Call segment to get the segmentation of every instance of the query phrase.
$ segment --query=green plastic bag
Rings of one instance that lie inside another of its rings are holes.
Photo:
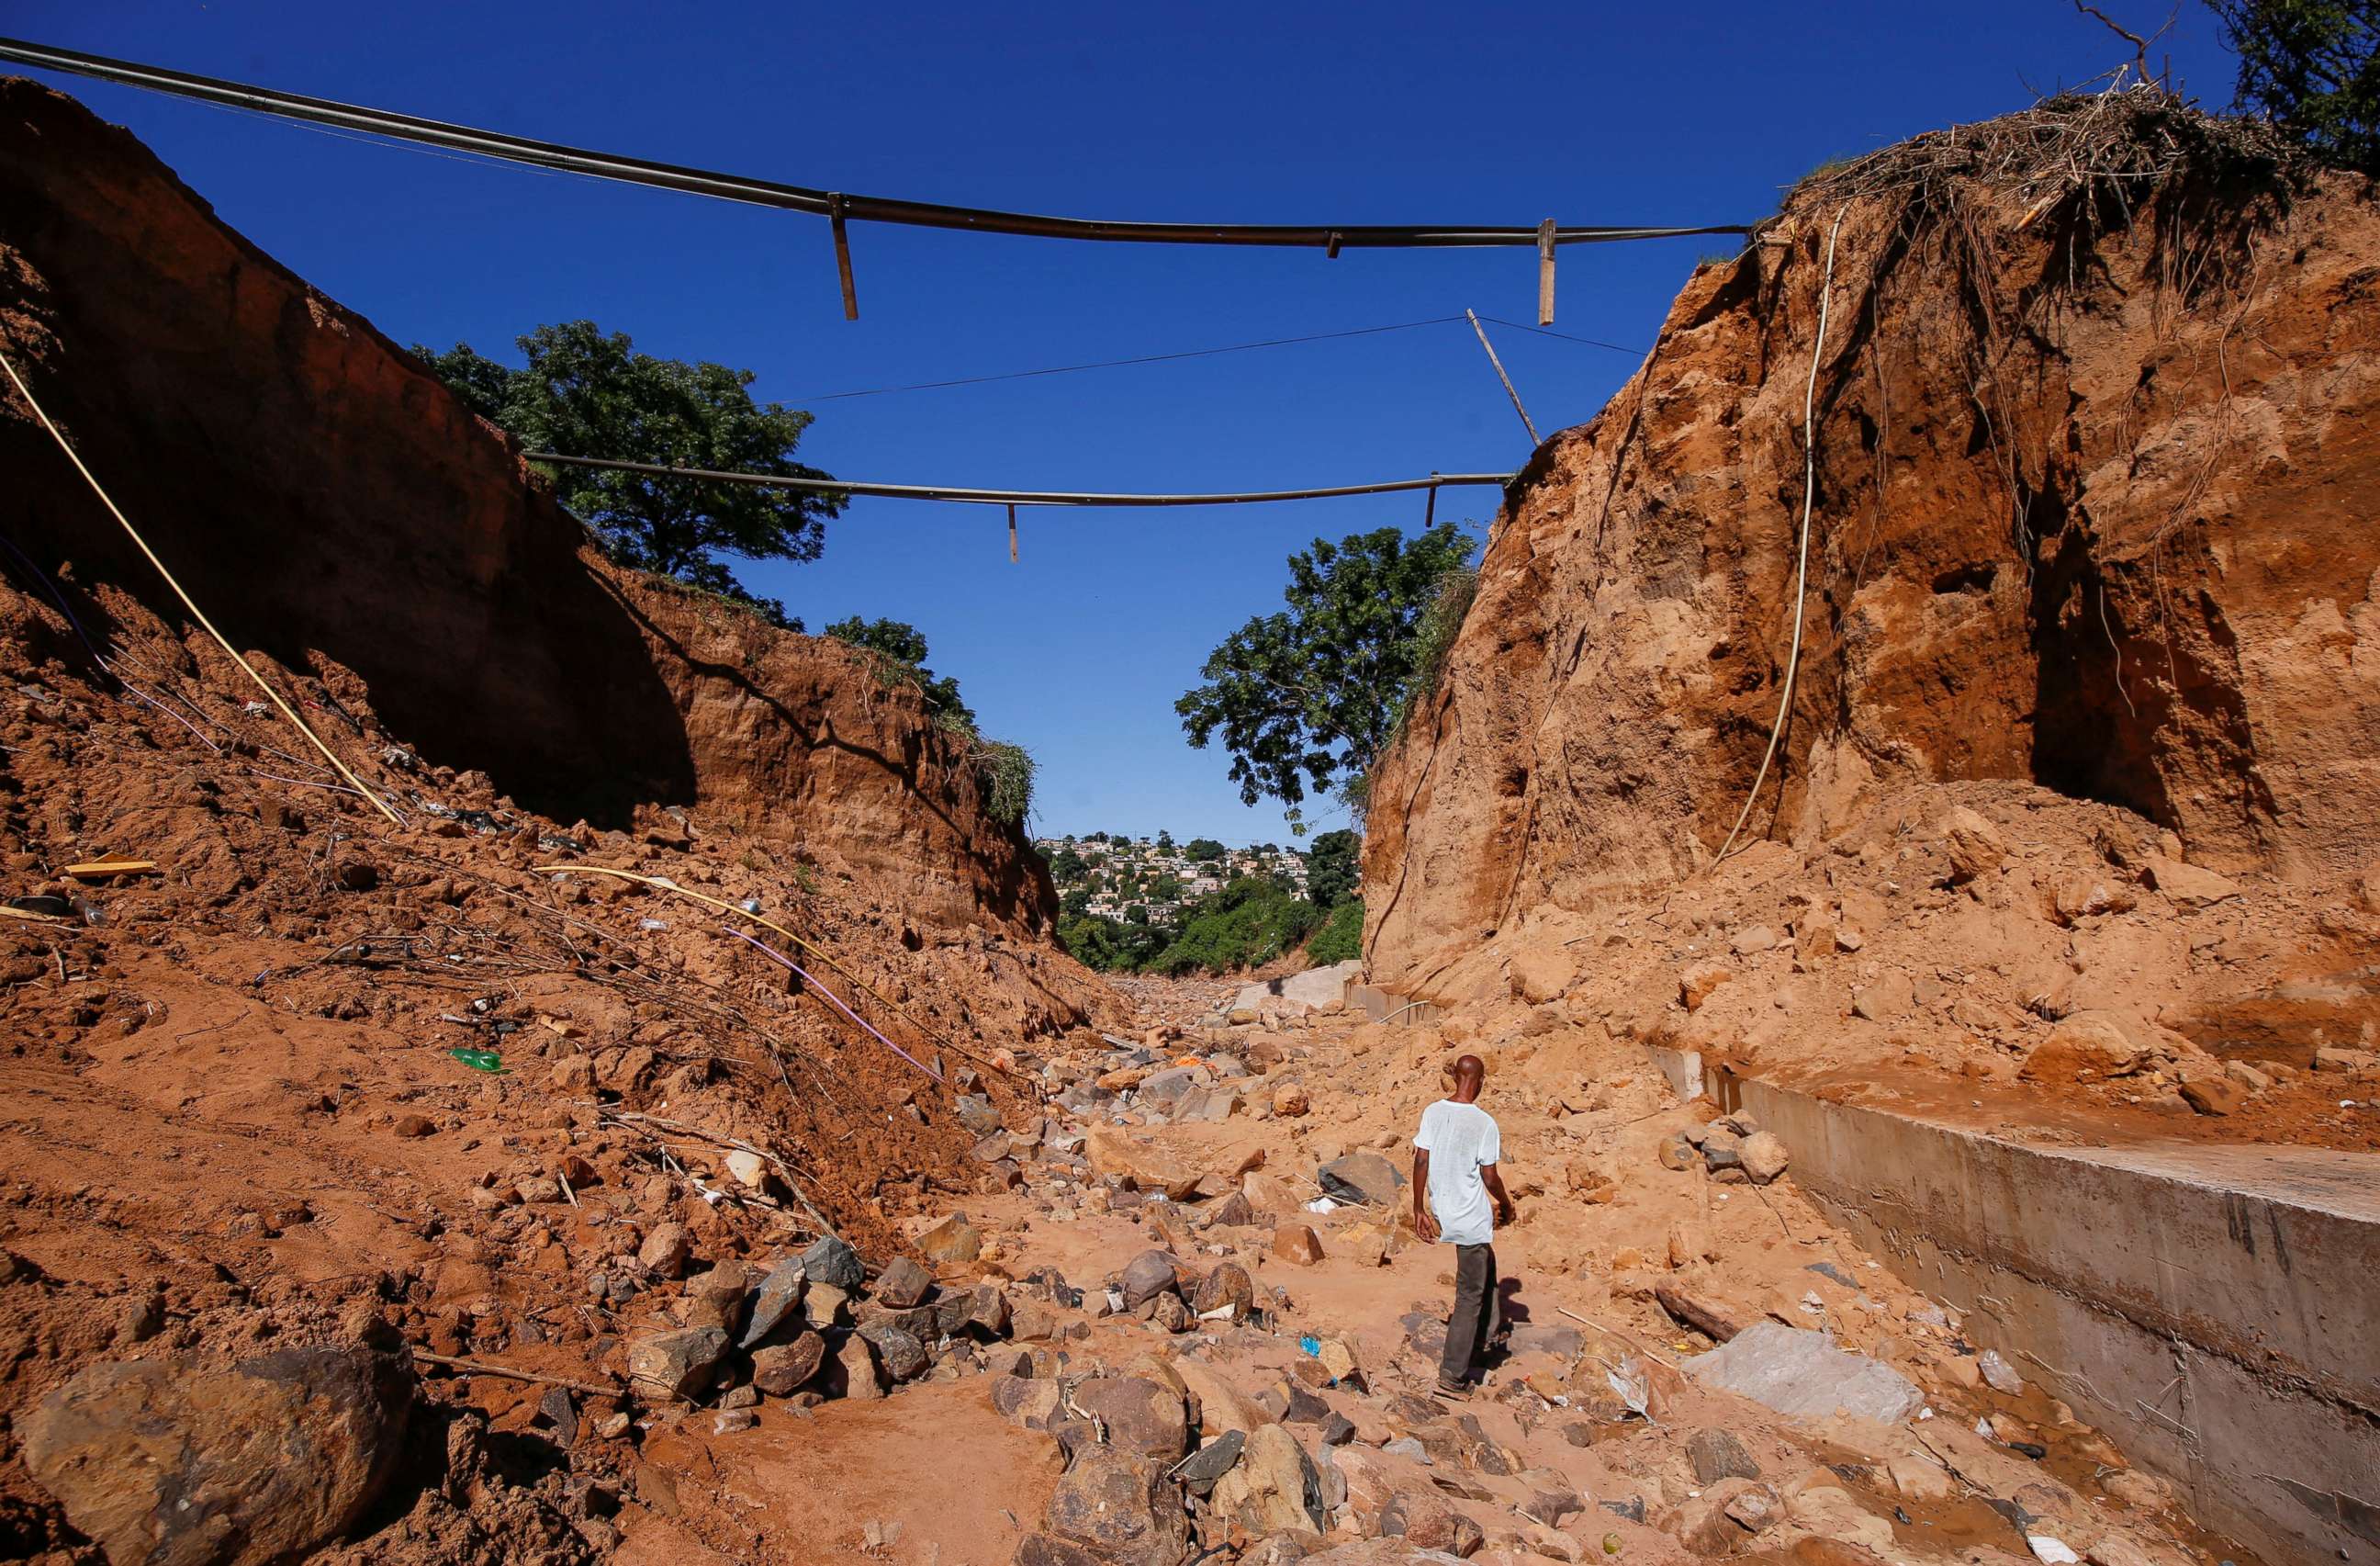
[[[505,1071],[501,1054],[493,1050],[457,1047],[447,1051],[452,1057],[471,1069],[490,1073],[502,1073]]]

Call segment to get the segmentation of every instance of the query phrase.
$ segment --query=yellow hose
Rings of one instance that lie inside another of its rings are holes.
[[[401,826],[403,822],[380,796],[347,766],[213,625],[112,499],[41,405],[6,356],[0,354],[0,365],[41,422],[103,504],[202,627],[281,712],[346,780],[391,823]]]

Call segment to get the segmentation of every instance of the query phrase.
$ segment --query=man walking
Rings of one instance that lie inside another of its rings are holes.
[[[1463,1055],[1451,1066],[1452,1094],[1426,1108],[1414,1142],[1414,1227],[1423,1241],[1442,1241],[1456,1247],[1456,1288],[1437,1387],[1439,1397],[1456,1400],[1465,1396],[1474,1360],[1493,1338],[1499,1310],[1497,1268],[1491,1241],[1496,1223],[1511,1224],[1514,1210],[1496,1168],[1500,1155],[1500,1133],[1495,1119],[1476,1105],[1486,1071],[1477,1056]]]

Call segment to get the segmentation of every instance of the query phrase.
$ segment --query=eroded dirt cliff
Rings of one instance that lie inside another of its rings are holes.
[[[1912,785],[2002,779],[2123,807],[2179,838],[2174,858],[2323,896],[2338,891],[2373,855],[2380,777],[2380,625],[2373,602],[2380,497],[2380,212],[2362,180],[2278,172],[2252,137],[2143,93],[2054,102],[2024,116],[1932,136],[1806,182],[1740,260],[1701,267],[1677,300],[1645,366],[1595,421],[1549,440],[1512,491],[1485,553],[1476,599],[1434,695],[1373,780],[1366,869],[1374,979],[1420,988],[1534,914],[1585,917],[1672,889],[1711,863],[1752,790],[1788,669],[1804,491],[1804,396],[1815,425],[1804,644],[1778,754],[1743,830],[1812,850]]]
[[[418,360],[247,242],[135,140],[49,89],[18,78],[0,84],[0,345],[170,568],[236,642],[302,670],[337,666],[368,691],[383,725],[431,766],[483,774],[530,811],[605,828],[629,826],[638,806],[685,807],[867,875],[928,923],[1036,934],[1054,919],[1055,894],[1017,825],[995,819],[963,740],[934,728],[908,692],[886,690],[839,643],[785,636],[712,601],[609,569],[501,434],[472,415]],[[38,560],[70,561],[79,581],[112,584],[177,625],[188,617],[38,427],[18,409],[0,420],[0,459],[18,484],[6,526],[17,546]],[[103,644],[115,629],[103,611],[92,632]]]

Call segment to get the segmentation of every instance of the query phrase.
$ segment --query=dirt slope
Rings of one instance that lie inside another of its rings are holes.
[[[2372,859],[2380,786],[2380,624],[2372,603],[2380,544],[2367,522],[2380,498],[2380,216],[2363,182],[2328,177],[2288,200],[2187,147],[2200,122],[2139,94],[2065,104],[1916,143],[1804,188],[1740,261],[1701,267],[1674,306],[1644,368],[1596,421],[1549,440],[1512,492],[1487,549],[1477,597],[1433,701],[1374,778],[1366,871],[1373,977],[1409,988],[1535,911],[1582,915],[1677,883],[1708,863],[1743,806],[1772,726],[1791,635],[1804,474],[1803,425],[1823,289],[1832,304],[1815,373],[1816,435],[1806,641],[1780,753],[1745,833],[1817,845],[1911,784],[1999,779],[2123,806],[2175,835],[2192,864],[2335,890]],[[1977,171],[2049,167],[2046,149],[2113,130],[2139,165],[2173,165],[2170,177],[2095,183]]]
[[[392,826],[338,777],[176,604],[13,393],[0,398],[0,900],[19,900],[0,937],[0,1557],[97,1562],[100,1512],[69,1513],[72,1463],[33,1479],[28,1431],[97,1443],[84,1472],[170,1473],[190,1488],[151,1531],[214,1528],[223,1546],[174,1559],[242,1560],[238,1466],[170,1443],[249,1428],[286,1449],[290,1484],[359,1500],[353,1560],[572,1560],[609,1554],[632,1523],[670,1560],[751,1542],[688,1515],[718,1478],[642,1451],[625,1389],[632,1350],[832,1227],[879,1266],[904,1248],[899,1220],[1006,1181],[1014,1166],[972,1158],[986,1119],[1034,1103],[1031,1050],[1121,1012],[1117,997],[1049,943],[1050,884],[959,743],[841,644],[781,634],[720,605],[610,569],[508,448],[406,354],[234,235],[134,141],[55,92],[0,80],[0,346],[197,600],[403,821]],[[322,1349],[487,1359],[581,1389],[488,1374],[431,1387],[408,1420],[358,1437],[330,1398],[290,1414],[189,1415],[322,1370]],[[70,1379],[115,1361],[185,1379],[188,1396],[135,1429],[61,1413]],[[677,895],[674,887],[759,912],[774,929]],[[113,855],[153,869],[67,874]],[[156,1560],[109,1535],[111,1560]],[[799,979],[737,929],[808,969]]]
[[[555,819],[624,827],[638,803],[688,806],[867,874],[929,922],[1035,934],[1055,918],[1055,893],[1017,826],[994,821],[960,741],[926,725],[913,698],[881,691],[837,644],[780,636],[704,600],[625,578],[595,558],[581,527],[528,476],[509,441],[476,418],[408,353],[248,243],[131,137],[35,82],[10,78],[0,82],[0,344],[181,581],[235,640],[298,669],[335,662],[368,688],[383,723],[431,765],[486,774],[525,806]],[[114,582],[178,624],[180,607],[21,410],[0,417],[0,463],[23,479],[6,525],[17,546],[41,560],[72,559],[79,581]]]

